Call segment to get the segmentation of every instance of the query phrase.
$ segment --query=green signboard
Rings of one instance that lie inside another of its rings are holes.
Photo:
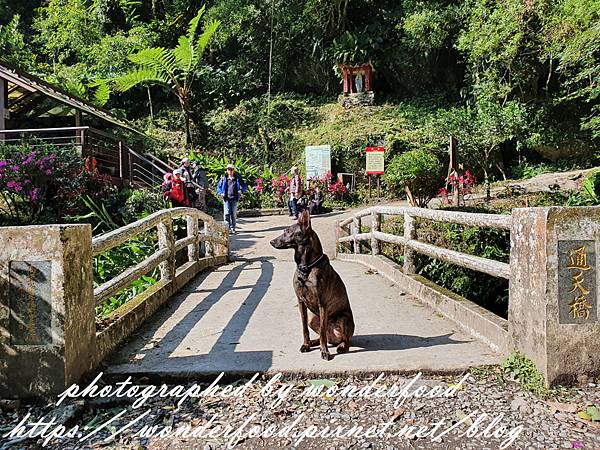
[[[329,172],[331,172],[331,149],[330,145],[322,145],[318,146],[308,146],[305,148],[306,168],[306,178],[315,177],[324,177]]]

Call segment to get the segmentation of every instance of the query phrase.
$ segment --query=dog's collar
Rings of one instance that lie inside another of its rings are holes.
[[[297,270],[298,270],[303,273],[303,274],[308,275],[312,269],[314,267],[325,257],[326,257],[325,253],[322,253],[316,260],[309,264],[305,265],[301,264],[297,264]]]

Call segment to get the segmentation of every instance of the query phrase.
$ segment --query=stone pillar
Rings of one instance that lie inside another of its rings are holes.
[[[93,368],[96,346],[96,334],[92,276],[91,227],[87,225],[55,225],[12,227],[0,227],[0,398],[54,396],[73,383],[77,383],[82,375]]]
[[[518,349],[535,363],[538,370],[544,375],[547,385],[573,382],[582,374],[594,376],[600,374],[600,353],[597,346],[600,339],[598,272],[598,254],[600,250],[600,207],[548,207],[516,209],[512,211],[510,266],[511,270],[509,304],[509,333],[512,348]]]

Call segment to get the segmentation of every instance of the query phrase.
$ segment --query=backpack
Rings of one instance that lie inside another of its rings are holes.
[[[171,173],[166,173],[163,177],[162,189],[163,193],[164,193],[168,192],[171,188],[171,182],[173,178],[173,174]]]

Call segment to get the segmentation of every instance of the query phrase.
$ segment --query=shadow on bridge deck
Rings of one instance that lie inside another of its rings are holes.
[[[348,262],[334,261],[334,265],[347,286],[355,318],[356,328],[350,352],[328,362],[321,359],[318,349],[303,355],[299,351],[302,340],[300,320],[292,285],[292,277],[295,269],[291,251],[275,251],[267,243],[289,223],[288,218],[276,217],[240,220],[241,233],[232,238],[235,262],[199,276],[171,300],[169,307],[161,310],[110,360],[106,373],[151,375],[167,377],[211,377],[222,372],[232,375],[260,372],[279,372],[331,375],[347,372],[410,372],[414,371],[457,372],[469,367],[498,363],[501,358],[485,345],[459,330],[452,322],[441,317],[409,295],[403,295],[390,281],[376,274],[366,274],[364,267]],[[319,233],[326,249],[330,248],[333,218],[317,218],[312,225]]]

